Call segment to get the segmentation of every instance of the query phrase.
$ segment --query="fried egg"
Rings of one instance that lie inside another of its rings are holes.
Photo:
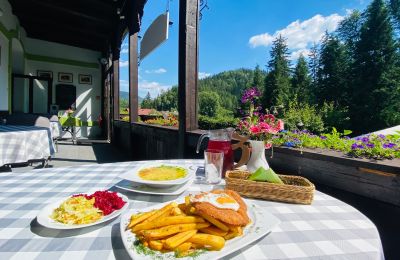
[[[224,209],[230,209],[236,211],[240,208],[240,206],[236,201],[236,200],[227,194],[225,193],[216,194],[212,193],[204,193],[194,196],[190,196],[190,200],[192,203],[201,202],[206,202],[211,204],[217,208]]]

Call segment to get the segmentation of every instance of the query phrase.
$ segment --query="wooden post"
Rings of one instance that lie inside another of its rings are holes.
[[[197,87],[198,75],[198,32],[199,10],[199,0],[180,0],[179,7],[179,38],[178,85],[178,101],[179,123],[179,133],[178,154],[180,158],[184,158],[186,142],[185,134],[187,130],[194,130],[198,128],[197,121],[197,97],[198,91]]]
[[[113,85],[113,120],[119,120],[119,97],[120,93],[119,82],[119,58],[114,60],[113,61]]]
[[[138,37],[137,32],[130,31],[129,34],[129,102],[130,120],[129,118],[130,123],[138,121],[138,105],[139,107],[138,100]]]

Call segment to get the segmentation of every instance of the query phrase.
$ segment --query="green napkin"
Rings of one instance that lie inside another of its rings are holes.
[[[253,173],[249,176],[249,180],[258,181],[263,181],[279,184],[284,184],[277,174],[270,168],[267,170],[262,167],[260,167]]]

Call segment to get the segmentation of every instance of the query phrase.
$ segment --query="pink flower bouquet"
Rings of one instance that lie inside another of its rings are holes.
[[[271,148],[272,144],[272,138],[282,130],[284,129],[284,123],[281,119],[276,119],[274,115],[270,114],[264,114],[260,112],[261,107],[256,105],[260,95],[260,92],[256,88],[252,88],[245,91],[243,96],[247,98],[242,98],[242,102],[245,105],[249,105],[249,110],[247,115],[241,119],[237,126],[236,131],[241,135],[249,136],[251,140],[265,141],[265,148],[267,149]]]

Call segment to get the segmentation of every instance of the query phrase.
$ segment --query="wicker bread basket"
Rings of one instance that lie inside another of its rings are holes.
[[[315,187],[310,181],[305,178],[299,176],[279,175],[284,184],[277,184],[265,182],[259,182],[248,180],[250,174],[248,171],[236,170],[231,171],[227,171],[225,179],[226,179],[226,188],[238,192],[240,195],[251,198],[257,198],[267,200],[284,202],[302,204],[311,204],[313,200]]]

